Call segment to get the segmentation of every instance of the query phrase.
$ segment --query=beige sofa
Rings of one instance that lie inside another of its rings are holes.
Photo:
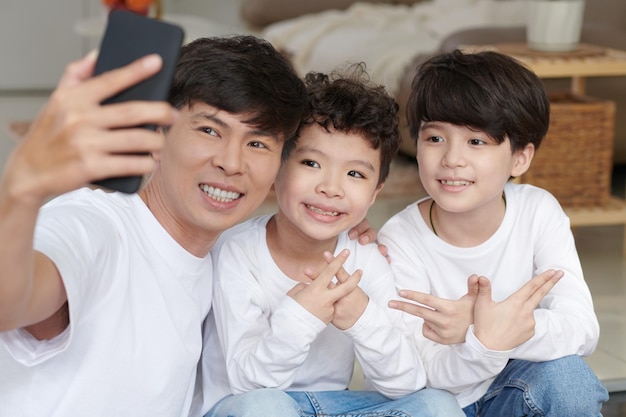
[[[626,50],[626,0],[587,0],[581,41],[588,43]],[[322,12],[331,9],[344,10],[357,2],[350,0],[320,0],[308,2],[299,2],[288,0],[242,0],[241,17],[255,30],[274,23],[288,20],[307,14]],[[626,77],[587,78],[587,95],[615,101],[617,106],[614,157],[615,163],[626,164]],[[441,41],[438,50],[431,52],[449,51],[463,44],[487,44],[495,42],[525,42],[525,29],[522,25],[516,27],[480,27],[458,31],[451,34]],[[395,94],[400,105],[403,130],[403,144],[400,150],[409,155],[415,155],[412,141],[408,136],[405,124],[404,106],[417,65],[433,54],[418,54],[406,68]],[[567,90],[569,86],[569,79],[552,79],[544,81],[548,91],[560,91]],[[404,5],[410,5],[421,0],[367,0],[366,3],[380,3]]]

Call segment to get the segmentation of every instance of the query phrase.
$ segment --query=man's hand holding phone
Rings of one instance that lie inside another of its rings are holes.
[[[141,57],[151,54],[158,54],[162,60],[162,65],[159,71],[150,77],[108,97],[101,103],[107,105],[132,101],[163,101],[167,99],[184,37],[184,32],[180,27],[166,22],[145,17],[131,12],[119,10],[114,10],[109,13],[107,26],[101,44],[100,52],[95,67],[95,74],[99,74],[119,68]],[[137,192],[143,181],[143,175],[131,175],[119,177],[106,177],[95,182],[95,184],[110,189],[130,193]],[[148,157],[140,148],[133,149],[131,147],[121,154],[129,158]],[[156,131],[157,124],[144,124],[136,126]],[[121,127],[128,127],[132,125],[125,125]]]
[[[51,197],[80,187],[100,178],[115,176],[143,175],[152,172],[154,162],[150,157],[121,155],[130,152],[152,153],[160,150],[163,145],[162,135],[147,129],[126,127],[150,124],[169,125],[175,121],[177,112],[167,102],[126,102],[113,105],[100,105],[105,99],[156,74],[162,68],[162,59],[157,55],[149,55],[121,68],[92,78],[97,54],[91,53],[82,59],[68,65],[57,87],[26,133],[7,160],[1,188],[13,198],[38,208],[43,202]]]

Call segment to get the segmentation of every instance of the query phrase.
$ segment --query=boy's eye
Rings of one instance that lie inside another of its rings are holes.
[[[427,138],[427,141],[434,142],[434,143],[438,143],[443,142],[443,138],[440,136],[431,136]]]
[[[348,172],[348,175],[357,178],[366,178],[363,174],[357,171],[353,170],[352,170]]]
[[[469,143],[472,145],[481,145],[486,143],[486,142],[480,139],[473,138],[475,139],[470,139]]]
[[[319,168],[320,166],[318,163],[312,160],[303,160],[301,163],[304,165],[314,168]]]

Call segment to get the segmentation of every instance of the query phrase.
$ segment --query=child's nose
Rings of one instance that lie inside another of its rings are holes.
[[[461,145],[450,144],[446,149],[442,159],[442,165],[447,166],[459,166],[465,164],[465,157],[463,149]]]
[[[325,194],[328,197],[341,197],[344,195],[343,186],[340,180],[335,175],[329,174],[323,177],[316,188],[316,192]]]

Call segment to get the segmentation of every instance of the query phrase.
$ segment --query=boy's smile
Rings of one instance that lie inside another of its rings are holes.
[[[477,241],[482,241],[496,231],[504,214],[502,200],[504,188],[511,176],[519,176],[527,170],[534,151],[532,145],[522,150],[512,152],[509,140],[499,143],[484,132],[444,122],[425,122],[420,128],[417,144],[417,158],[420,178],[426,191],[436,203],[431,208],[429,200],[419,207],[426,220],[437,224],[437,234],[446,235],[445,229],[456,230],[457,234],[462,230],[475,237]]]
[[[358,135],[334,131],[328,132],[316,123],[302,129],[297,145],[282,165],[275,183],[276,194],[280,208],[275,220],[279,223],[289,224],[301,235],[317,240],[333,239],[340,233],[351,228],[362,220],[373,203],[380,188],[377,186],[380,168],[380,151],[372,149],[369,143]]]
[[[500,144],[484,132],[444,122],[427,122],[422,124],[417,142],[417,157],[420,178],[426,190],[439,206],[449,211],[466,212],[481,207],[489,201],[500,199],[504,187],[511,176],[519,176],[526,170],[528,157],[524,150],[512,152],[508,138]]]

